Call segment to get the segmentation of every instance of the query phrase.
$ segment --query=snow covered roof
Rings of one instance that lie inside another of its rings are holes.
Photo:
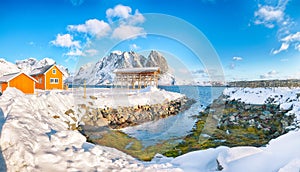
[[[147,67],[145,68],[126,68],[118,69],[114,70],[114,73],[143,73],[156,72],[160,70],[159,67]]]
[[[34,75],[43,74],[47,71],[52,67],[55,65],[48,65],[46,66],[34,69],[31,73],[30,75]]]
[[[54,66],[56,66],[54,63],[53,65],[49,65],[39,68],[34,69],[31,73],[30,75],[36,75],[43,74],[47,72],[49,70]],[[58,70],[63,73],[58,67],[57,68]]]
[[[17,72],[19,73],[13,73],[5,75],[4,74],[1,78],[0,76],[0,83],[7,82],[8,82],[18,76],[22,74],[26,75],[27,76],[36,82],[37,82],[37,80],[26,74],[22,72]]]

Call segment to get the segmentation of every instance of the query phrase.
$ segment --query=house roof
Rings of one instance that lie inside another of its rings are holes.
[[[11,81],[11,80],[20,75],[23,74],[27,76],[34,81],[37,82],[37,80],[30,76],[22,72],[17,72],[19,73],[13,73],[4,75],[1,77],[0,78],[0,83],[7,82]]]
[[[114,73],[144,73],[155,72],[159,71],[159,67],[146,67],[144,68],[126,68],[118,69],[114,70]]]
[[[35,75],[44,74],[48,72],[52,67],[57,66],[54,64],[52,65],[48,65],[43,67],[37,68],[32,71],[30,75]],[[57,68],[61,73],[63,73],[58,67]]]

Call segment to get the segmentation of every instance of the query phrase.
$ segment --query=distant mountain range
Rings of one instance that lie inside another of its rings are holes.
[[[165,57],[160,53],[154,50],[149,53],[147,57],[144,56],[132,51],[128,52],[114,51],[112,52],[95,63],[88,63],[80,67],[78,71],[71,76],[67,68],[61,65],[56,65],[61,69],[64,74],[64,80],[70,84],[80,85],[84,83],[85,80],[88,85],[103,85],[112,84],[114,80],[115,75],[113,71],[116,69],[125,68],[156,67],[160,67],[161,73],[159,81],[159,85],[203,85],[207,86],[214,85],[224,85],[224,83],[214,83],[209,81],[195,80],[191,80],[192,75],[187,78],[177,78],[173,75]],[[19,60],[15,62],[15,64],[12,63],[0,58],[0,76],[5,74],[19,72],[21,71],[30,74],[34,69],[49,65],[55,64],[56,63],[53,59],[49,58],[45,58],[41,60],[38,60],[34,58],[30,58],[23,60]]]
[[[136,53],[132,51],[128,52],[114,51],[109,54],[109,55],[102,58],[96,63],[94,64],[89,63],[81,67],[77,73],[73,77],[68,79],[69,82],[73,81],[73,84],[83,84],[85,80],[88,85],[102,85],[114,83],[113,82],[115,75],[113,72],[116,69],[124,68],[151,67],[159,67],[161,71],[161,75],[159,80],[159,84],[164,85],[172,85],[175,83],[175,79],[173,75],[169,72],[169,67],[166,60],[159,52],[155,51],[151,51],[147,58],[142,55]]]
[[[30,58],[28,59],[15,61],[17,62],[14,64],[5,60],[6,59],[0,59],[0,76],[11,73],[22,72],[29,74],[34,70],[34,69],[39,68],[46,66],[55,64],[55,62],[54,60],[49,58],[45,58],[41,60],[38,60],[34,58]],[[68,69],[63,66],[59,65],[57,65],[61,70],[64,74],[64,79],[68,78],[70,75]]]

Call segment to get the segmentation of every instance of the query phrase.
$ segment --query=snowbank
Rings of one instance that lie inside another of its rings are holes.
[[[76,131],[67,130],[68,126],[66,122],[67,118],[62,118],[64,112],[74,105],[74,95],[52,92],[38,96],[34,95],[25,95],[16,89],[8,88],[4,94],[0,98],[0,108],[2,109],[5,122],[2,129],[0,142],[3,156],[5,160],[8,171],[101,171],[105,170],[128,171],[150,171],[172,169],[171,164],[166,164],[147,166],[128,155],[111,148],[95,145],[86,142],[86,138]],[[55,114],[61,117],[54,118]]]
[[[169,162],[185,171],[192,172],[202,171],[200,172],[217,171],[218,168],[225,172],[245,171],[254,172],[268,172],[272,171],[291,172],[299,172],[300,168],[300,151],[299,147],[300,141],[300,130],[297,131],[292,131],[276,139],[270,141],[270,143],[265,147],[260,148],[250,147],[238,147],[230,148],[221,146],[217,148],[192,152],[181,156],[174,159]]]
[[[215,171],[219,169],[226,171],[279,171],[283,172],[292,171],[299,171],[300,167],[300,130],[292,131],[275,139],[270,141],[266,147],[257,148],[253,147],[240,147],[230,148],[221,146],[217,148],[192,152],[176,158],[167,158],[160,155],[156,156],[151,162],[141,162],[121,152],[114,149],[87,143],[85,137],[76,131],[67,130],[68,125],[64,122],[70,119],[64,116],[64,112],[74,105],[74,96],[70,93],[62,93],[52,92],[38,96],[34,95],[25,95],[14,89],[8,88],[6,92],[0,98],[0,115],[5,119],[2,129],[0,142],[3,156],[5,160],[8,171],[189,171]],[[238,89],[227,89],[223,92],[231,97],[228,99],[239,99],[243,101],[262,103],[267,100],[267,97],[261,97],[258,93],[262,92],[265,96],[272,97],[281,104],[290,103],[289,100],[283,100],[283,97],[290,98],[293,103],[293,110],[299,114],[299,109],[294,109],[297,105],[298,98],[297,94],[299,90],[279,90],[271,91],[257,89],[253,89],[251,94],[244,93]],[[297,101],[293,98],[296,94]],[[53,118],[56,114],[59,118]]]
[[[142,105],[148,105],[161,104],[166,101],[176,100],[185,96],[183,94],[162,90],[155,87],[146,87],[145,89],[139,90],[124,89],[114,88],[91,88],[87,89],[87,97],[93,96],[98,98],[93,102],[95,108],[113,107],[112,108],[133,106]],[[77,103],[85,103],[87,99],[82,99],[83,93],[84,92],[83,88],[73,89],[74,94],[77,95],[76,99]]]
[[[228,88],[224,90],[223,94],[229,96],[229,98],[227,99],[234,100],[234,99],[249,104],[259,104],[270,103],[280,105],[280,109],[285,110],[289,110],[289,112],[285,115],[290,115],[294,114],[295,116],[295,122],[300,128],[300,88],[285,88],[281,87],[279,88]]]

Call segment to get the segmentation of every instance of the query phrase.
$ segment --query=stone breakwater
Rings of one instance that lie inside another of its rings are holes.
[[[182,97],[175,100],[167,101],[167,100],[160,104],[146,105],[138,105],[130,107],[123,107],[113,108],[109,107],[101,108],[91,108],[83,104],[81,108],[86,108],[86,114],[82,117],[81,121],[87,126],[93,126],[98,127],[109,126],[110,128],[117,129],[140,124],[146,122],[156,120],[170,116],[178,114],[178,113],[188,109],[195,101],[186,97]]]
[[[265,104],[261,105],[251,104],[246,104],[237,100],[228,100],[227,96],[221,95],[218,99],[214,100],[212,104],[206,108],[206,110],[201,113],[208,114],[212,114],[212,117],[218,121],[217,128],[224,130],[229,130],[233,128],[239,127],[248,128],[254,128],[262,131],[270,138],[274,138],[279,136],[283,134],[292,129],[296,128],[294,121],[295,115],[287,115],[286,113],[292,109],[284,110],[280,109],[280,105],[274,104],[273,105],[272,100],[268,100]]]

